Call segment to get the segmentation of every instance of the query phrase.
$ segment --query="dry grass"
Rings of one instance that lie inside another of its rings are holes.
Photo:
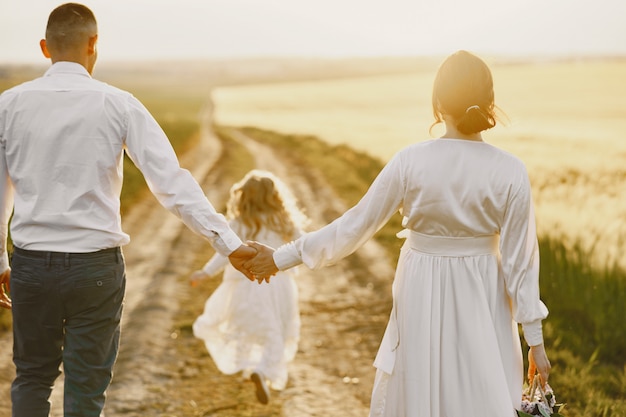
[[[626,127],[626,83],[622,82],[626,69],[626,61],[604,61],[558,62],[504,64],[492,63],[497,101],[506,114],[506,123],[485,134],[485,140],[518,155],[527,164],[533,185],[540,234],[564,240],[571,246],[578,245],[585,249],[599,266],[626,265],[626,259],[621,255],[626,247],[626,200],[622,197],[626,175],[626,142],[622,137]],[[217,123],[240,126],[254,126],[278,132],[315,135],[333,144],[346,144],[386,161],[398,150],[412,142],[430,139],[429,128],[432,121],[430,99],[435,67],[425,66],[414,72],[333,80],[225,87],[213,91]],[[439,126],[432,131],[434,136],[442,132]]]

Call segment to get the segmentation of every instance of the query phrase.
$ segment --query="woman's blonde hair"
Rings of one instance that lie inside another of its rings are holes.
[[[298,231],[303,229],[308,224],[308,219],[298,207],[296,199],[285,184],[278,178],[270,172],[262,170],[253,170],[245,175],[243,179],[233,185],[230,191],[230,198],[227,204],[227,217],[237,220],[246,226],[247,236],[242,236],[243,239],[254,239],[263,226],[281,235],[285,241],[292,240]]]
[[[464,134],[474,134],[491,128],[496,125],[496,109],[494,98],[493,81],[491,71],[483,60],[467,51],[460,50],[447,58],[441,65],[437,73],[434,83],[432,97],[432,104],[435,121],[431,127],[442,122],[444,114],[452,116],[457,123],[457,129]]]

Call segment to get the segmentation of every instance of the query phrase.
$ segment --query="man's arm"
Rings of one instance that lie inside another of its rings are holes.
[[[157,122],[143,105],[135,98],[129,95],[126,102],[127,106],[128,122],[126,128],[125,143],[126,151],[129,157],[142,173],[149,188],[161,205],[180,218],[188,228],[206,238],[218,252],[224,256],[233,254],[237,257],[247,251],[238,252],[243,242],[231,229],[223,215],[217,212],[196,180],[189,171],[180,167],[178,159],[167,137]]]
[[[7,250],[8,230],[8,224],[13,208],[13,189],[8,172],[6,162],[4,142],[2,140],[2,136],[0,136],[0,307],[10,309],[11,307],[11,301],[9,296],[10,290],[10,270]]]

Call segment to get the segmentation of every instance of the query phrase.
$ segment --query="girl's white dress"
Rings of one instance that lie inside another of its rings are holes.
[[[206,301],[203,313],[193,323],[193,332],[196,337],[202,339],[217,367],[223,374],[233,374],[241,371],[246,378],[253,372],[261,372],[269,381],[269,385],[277,391],[285,388],[288,377],[287,366],[296,354],[299,339],[300,323],[297,286],[293,277],[295,271],[281,272],[272,277],[269,284],[250,281],[230,264],[227,257],[216,254],[207,263],[203,269],[208,275],[213,276],[224,270],[222,282]],[[278,234],[263,228],[254,239],[273,247],[279,246],[285,242]],[[235,222],[230,222],[233,228],[241,237],[246,235],[240,233],[242,226]]]
[[[519,159],[486,143],[456,139],[435,139],[409,146],[394,156],[381,172],[361,201],[333,223],[280,248],[273,257],[282,269],[303,262],[311,268],[319,268],[337,261],[357,249],[388,221],[397,210],[401,211],[406,229],[402,234],[406,241],[401,251],[393,286],[393,306],[390,318],[374,364],[377,369],[370,409],[370,417],[513,417],[520,406],[523,380],[523,362],[517,322],[522,324],[525,338],[531,346],[542,342],[541,321],[549,313],[539,297],[538,274],[538,250],[533,209],[527,171]]]

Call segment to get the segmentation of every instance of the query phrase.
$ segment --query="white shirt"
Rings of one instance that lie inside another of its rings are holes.
[[[6,244],[8,222],[12,209],[11,234],[14,245],[22,249],[64,252],[90,252],[128,244],[129,236],[121,230],[120,199],[123,178],[123,160],[124,150],[141,171],[150,189],[162,205],[183,220],[189,228],[207,238],[219,253],[228,255],[243,243],[229,227],[223,216],[216,211],[190,173],[180,167],[175,153],[168,139],[156,121],[139,101],[129,93],[93,79],[82,65],[70,62],[56,62],[42,77],[7,90],[0,97],[0,272],[8,268]]]

